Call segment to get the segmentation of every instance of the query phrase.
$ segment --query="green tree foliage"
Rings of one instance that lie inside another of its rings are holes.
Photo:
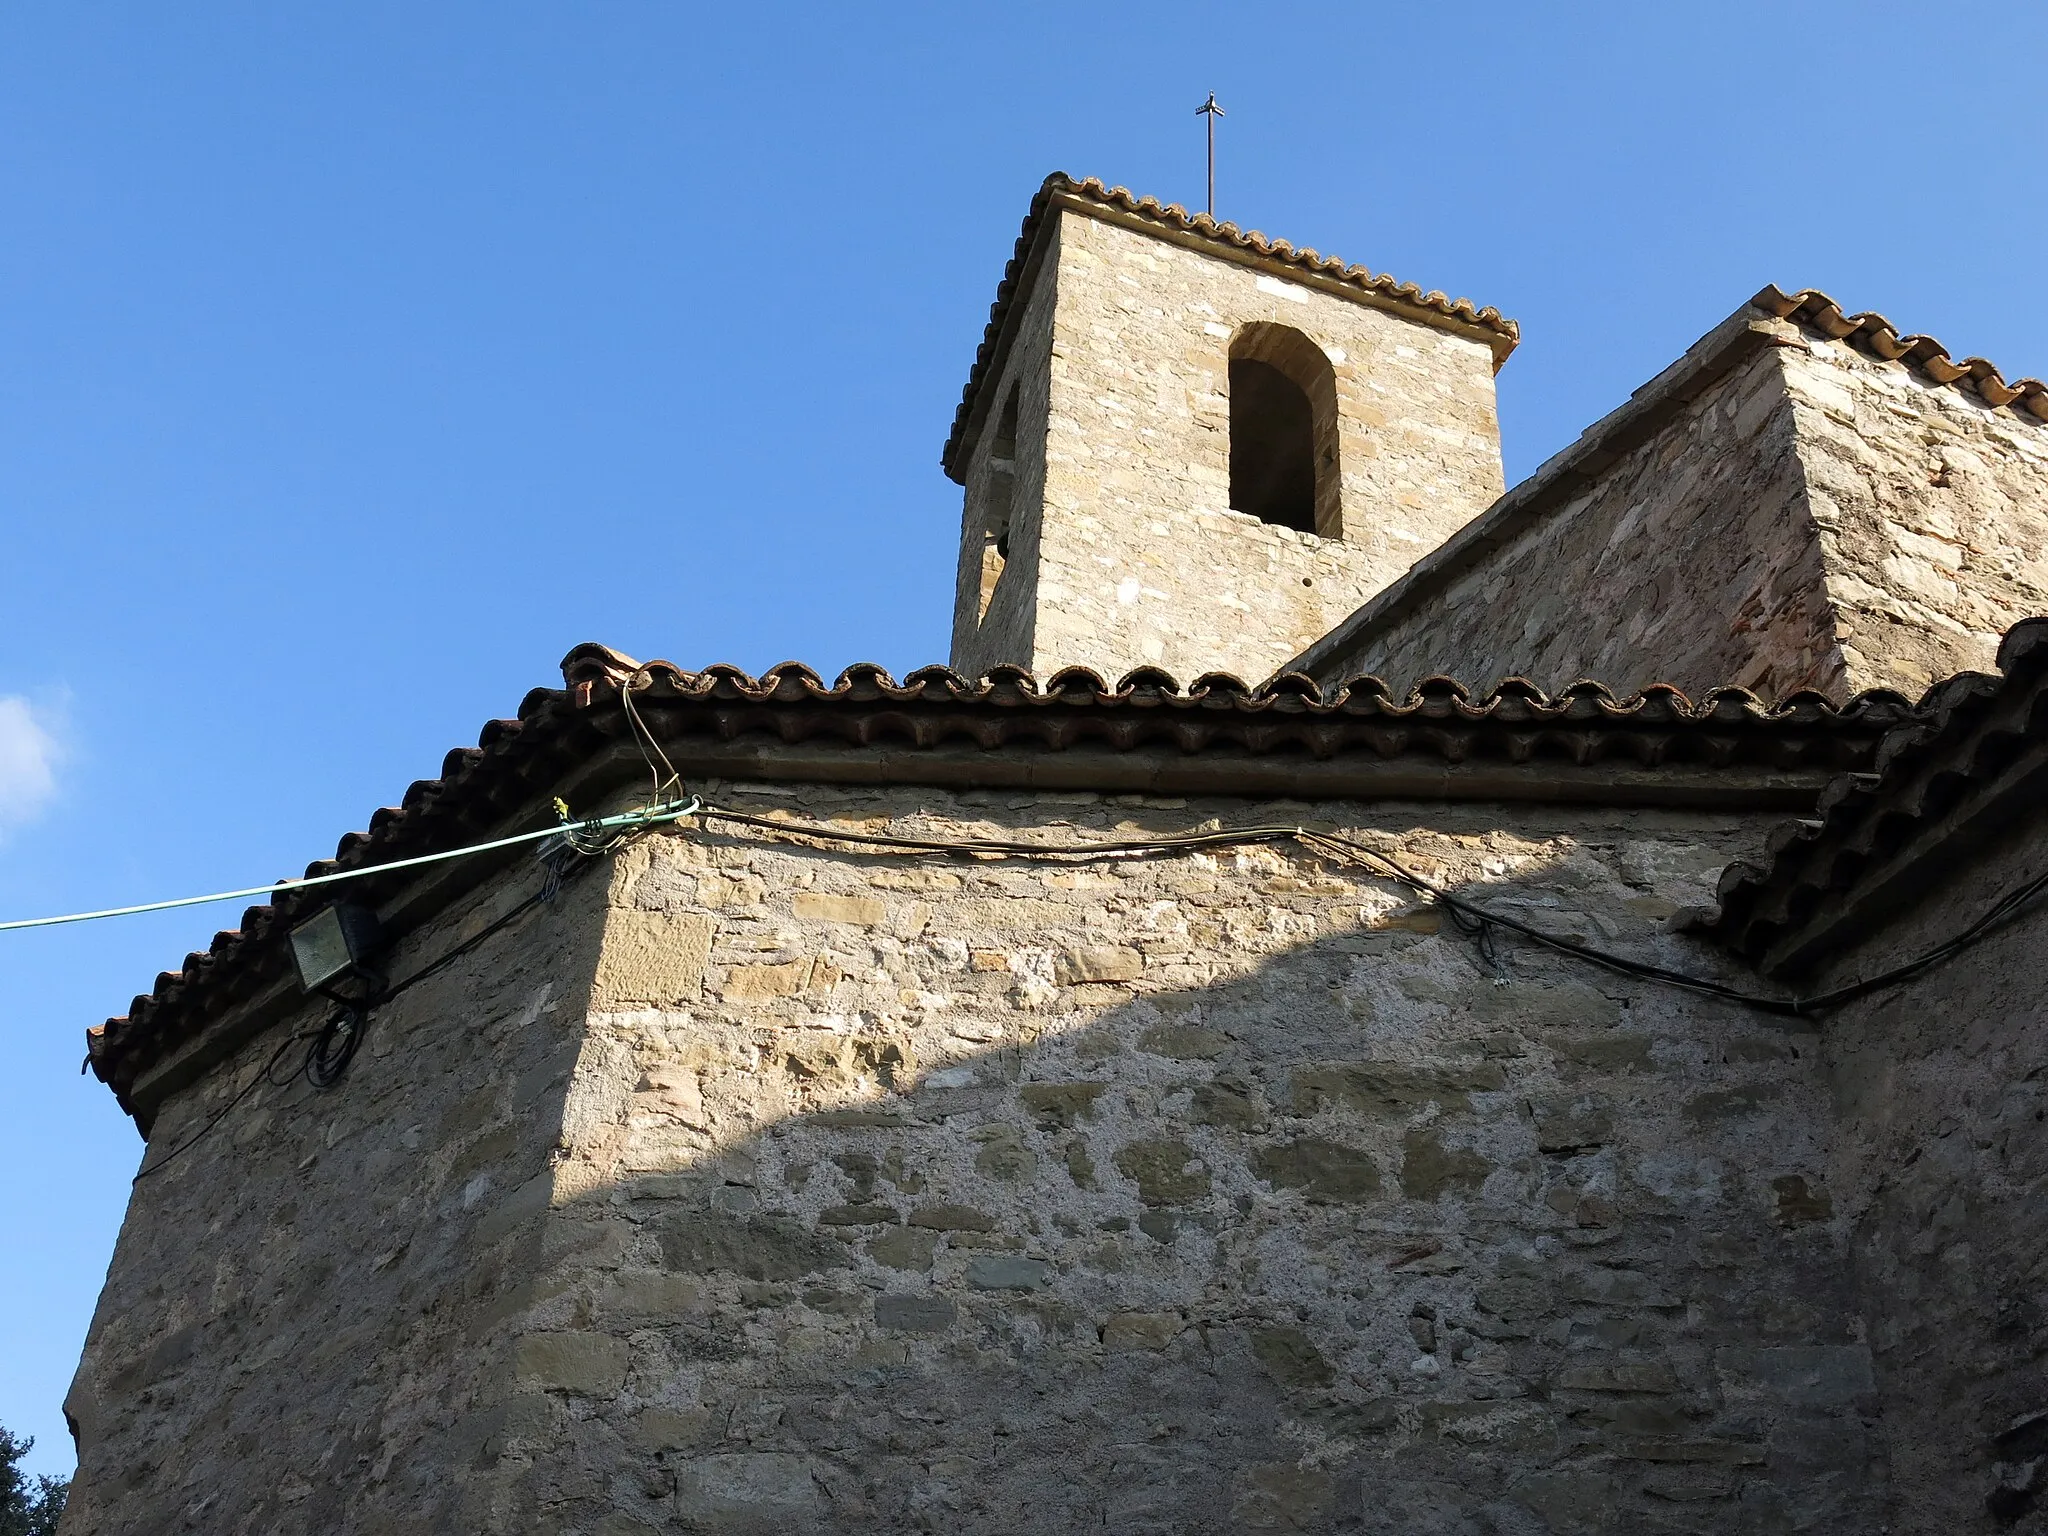
[[[31,1479],[20,1472],[18,1464],[34,1443],[32,1439],[18,1438],[0,1426],[0,1536],[54,1536],[68,1493],[69,1481],[43,1476]]]

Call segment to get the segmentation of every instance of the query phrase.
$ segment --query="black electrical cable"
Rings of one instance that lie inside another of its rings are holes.
[[[300,1072],[315,1090],[325,1092],[339,1085],[361,1042],[367,1026],[366,1005],[345,1004],[337,1009],[314,1036]]]
[[[743,824],[775,833],[850,845],[957,856],[991,855],[1080,861],[1156,855],[1204,847],[1263,844],[1290,840],[1310,851],[1364,863],[1446,907],[1461,931],[1477,939],[1486,954],[1493,928],[1511,932],[1541,946],[1621,974],[1678,988],[1780,1017],[1811,1017],[1908,979],[1974,945],[2048,887],[2046,874],[2004,895],[1966,930],[1913,960],[1872,977],[1803,999],[1766,996],[1599,949],[1467,900],[1410,871],[1398,861],[1351,839],[1299,826],[1258,825],[1145,839],[1059,845],[977,837],[941,840],[847,831],[820,824],[803,824],[706,805],[701,818]]]
[[[509,925],[529,909],[551,898],[553,890],[552,882],[527,896],[481,930],[403,980],[383,988],[363,1005],[365,1009],[382,1005],[444,970]]]
[[[1905,981],[1973,946],[2010,918],[2048,887],[2048,874],[2041,875],[2004,894],[1969,927],[1914,959],[1885,972],[1807,999],[1804,1006],[1817,1010],[1836,1007],[1877,990]]]
[[[1339,835],[1295,825],[1264,824],[1144,838],[1061,844],[990,838],[929,839],[845,830],[818,823],[799,823],[705,804],[700,819],[747,826],[771,833],[849,846],[953,857],[1017,857],[1073,862],[1159,857],[1202,849],[1293,842],[1309,851],[1367,865],[1445,907],[1459,931],[1477,942],[1483,957],[1495,964],[1492,935],[1495,928],[1619,974],[1659,983],[1781,1017],[1811,1017],[1914,977],[1978,943],[2048,888],[2048,873],[2006,893],[1964,931],[1895,968],[1804,999],[1765,996],[1603,950],[1465,899],[1408,869],[1386,854]],[[310,1039],[308,1054],[297,1072],[319,1090],[339,1083],[367,1031],[369,1012],[446,969],[534,906],[554,899],[563,878],[631,839],[625,837],[588,850],[573,842],[549,862],[544,884],[475,934],[402,981],[384,987],[361,1003],[345,1004],[316,1031],[294,1033],[282,1042],[265,1067],[194,1135],[136,1174],[136,1181],[155,1173],[207,1135],[261,1083],[286,1086],[273,1072],[293,1043]]]
[[[1413,873],[1393,859],[1347,839],[1324,833],[1304,831],[1301,835],[1303,845],[1348,856],[1390,873],[1394,878],[1427,895],[1450,910],[1461,930],[1481,938],[1492,928],[1501,928],[1554,950],[1622,974],[1655,981],[1781,1016],[1802,1016],[1808,1009],[1800,1000],[1767,997],[1602,950],[1469,901]]]
[[[271,1082],[273,1086],[284,1086],[271,1078],[275,1067],[293,1045],[309,1037],[308,1032],[296,1032],[282,1041],[261,1072],[257,1074],[194,1134],[173,1148],[154,1163],[141,1168],[130,1182],[137,1182],[160,1171],[217,1127],[225,1117],[257,1088],[266,1082]]]
[[[294,1077],[303,1076],[317,1091],[328,1091],[339,1084],[367,1032],[370,1011],[448,968],[536,905],[552,898],[563,870],[552,865],[546,882],[484,928],[405,979],[385,987],[360,1002],[342,1002],[319,1029],[296,1032],[284,1039],[259,1073],[195,1133],[134,1175],[134,1182],[155,1174],[214,1130],[228,1114],[262,1084],[280,1088],[288,1086]],[[281,1079],[275,1071],[292,1046],[304,1040],[310,1044],[301,1065]]]
[[[728,821],[770,831],[844,843],[959,856],[989,855],[1071,859],[1084,862],[1109,856],[1144,857],[1214,846],[1238,846],[1294,840],[1302,834],[1296,825],[1258,825],[1190,833],[1166,834],[1153,838],[1116,840],[1071,844],[1052,844],[984,838],[929,840],[886,834],[859,833],[817,824],[797,823],[769,817],[757,816],[707,804],[699,814],[701,819]]]
[[[1295,825],[1260,825],[1147,839],[1059,845],[991,839],[932,840],[845,831],[821,825],[804,825],[707,806],[702,817],[850,844],[959,855],[989,854],[1079,860],[1161,854],[1208,846],[1236,846],[1292,841],[1308,849],[1369,865],[1446,907],[1458,928],[1488,946],[1488,931],[1499,927],[1547,947],[1631,976],[1658,981],[1778,1015],[1800,1015],[1806,1010],[1798,1000],[1765,997],[1600,950],[1473,903],[1413,873],[1388,856],[1345,838]]]

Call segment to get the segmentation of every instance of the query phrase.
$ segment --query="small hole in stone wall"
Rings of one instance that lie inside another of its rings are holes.
[[[1307,577],[1303,577],[1300,582],[1305,588],[1312,587],[1313,583],[1311,578]]]

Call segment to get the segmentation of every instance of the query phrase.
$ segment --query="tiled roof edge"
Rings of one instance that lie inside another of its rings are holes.
[[[1768,706],[1744,689],[1716,689],[1695,700],[1662,685],[1625,698],[1589,681],[1548,696],[1523,679],[1506,679],[1483,693],[1437,677],[1398,697],[1379,678],[1354,678],[1329,689],[1297,674],[1255,688],[1228,674],[1208,673],[1184,688],[1159,669],[1139,669],[1113,683],[1074,667],[1041,681],[1019,667],[1000,667],[975,680],[934,665],[897,679],[871,663],[845,668],[831,684],[805,665],[786,662],[756,676],[726,665],[690,671],[662,661],[643,664],[601,645],[582,645],[563,659],[564,689],[534,689],[513,719],[487,723],[476,746],[448,753],[439,778],[414,783],[398,806],[381,810],[306,874],[374,866],[495,836],[579,771],[630,739],[618,695],[630,686],[645,719],[695,740],[871,751],[905,773],[914,754],[963,747],[977,754],[1161,747],[1177,760],[1206,751],[1244,759],[1313,758],[1348,752],[1368,761],[1406,757],[1449,767],[1490,760],[1508,773],[1617,764],[1626,774],[1755,768],[1808,774],[1867,764],[1883,732],[1911,717],[1907,700],[1876,691],[1839,706],[1812,692]],[[208,1020],[278,995],[289,984],[288,927],[326,898],[320,891],[286,891],[245,912],[241,922],[88,1036],[92,1068],[134,1112],[129,1092],[139,1073]],[[411,870],[355,888],[375,905],[427,877]]]
[[[1894,690],[1871,689],[1838,706],[1819,692],[1801,691],[1773,705],[1744,688],[1716,687],[1693,699],[1674,686],[1658,683],[1626,696],[1585,678],[1549,695],[1525,677],[1506,677],[1481,691],[1447,675],[1424,678],[1402,694],[1376,675],[1356,675],[1328,685],[1300,672],[1285,672],[1254,686],[1224,671],[1204,673],[1185,686],[1164,669],[1145,665],[1112,681],[1088,667],[1068,666],[1041,680],[1026,668],[1002,664],[975,679],[938,664],[917,668],[900,682],[878,664],[860,662],[845,668],[831,684],[805,663],[784,661],[756,675],[723,664],[692,670],[664,660],[641,662],[594,642],[574,648],[561,663],[570,698],[583,708],[630,685],[639,696],[786,702],[980,704],[1005,708],[1086,705],[1098,708],[1178,706],[1260,713],[1278,710],[1320,715],[1363,712],[1388,718],[1455,718],[1468,723],[1501,720],[1677,724],[1843,724],[1887,729],[1913,716],[1914,704]]]
[[[1969,852],[1954,837],[1977,822],[1974,839],[1997,834],[1991,797],[2038,806],[2043,749],[2048,747],[2048,618],[2030,618],[2012,627],[2000,643],[1997,674],[1961,673],[1930,688],[1914,716],[1884,736],[1870,770],[1846,774],[1829,783],[1812,817],[1784,824],[1771,836],[1764,864],[1731,864],[1720,879],[1717,909],[1700,917],[1693,928],[1775,974],[1798,976],[1901,910],[1932,884],[1929,871]]]
[[[1954,361],[1940,342],[1926,335],[1902,334],[1887,318],[1873,312],[1846,314],[1834,299],[1817,289],[1803,289],[1789,295],[1770,284],[1751,301],[1756,308],[1794,322],[1831,339],[1846,341],[1857,349],[1885,361],[1900,361],[1925,380],[1973,393],[1992,408],[2014,407],[2048,423],[2048,384],[2027,377],[2007,384],[1994,364],[1978,356]]]
[[[1342,295],[1483,336],[1493,348],[1496,369],[1519,342],[1519,327],[1494,308],[1401,282],[1389,276],[1225,222],[1108,185],[1096,178],[1077,179],[1056,171],[1047,177],[1033,197],[1000,284],[941,458],[942,469],[957,482],[964,482],[966,452],[974,426],[979,393],[995,373],[1006,347],[1005,328],[1023,292],[1047,214],[1056,203],[1098,216],[1104,214],[1299,278],[1308,277]]]

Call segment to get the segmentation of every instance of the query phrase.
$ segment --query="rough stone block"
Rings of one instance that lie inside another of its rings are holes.
[[[1471,1093],[1500,1091],[1505,1085],[1505,1076],[1498,1063],[1483,1061],[1467,1065],[1412,1066],[1406,1064],[1366,1062],[1334,1063],[1297,1072],[1292,1082],[1295,1113],[1307,1116],[1334,1109],[1348,1109],[1371,1115],[1400,1114],[1434,1103],[1447,1111],[1469,1109]]]
[[[688,1126],[701,1130],[708,1126],[702,1096],[699,1074],[692,1068],[672,1063],[659,1063],[648,1068],[641,1081],[638,1102],[642,1105],[672,1116]]]
[[[515,1346],[515,1368],[518,1378],[528,1385],[582,1395],[608,1397],[617,1393],[623,1386],[630,1358],[626,1342],[611,1336],[585,1332],[556,1332],[525,1335]]]
[[[938,1232],[993,1232],[998,1224],[996,1218],[974,1207],[957,1204],[942,1204],[919,1207],[909,1217],[911,1226],[929,1229]]]
[[[660,1228],[659,1239],[664,1259],[670,1268],[688,1273],[732,1272],[755,1281],[789,1281],[823,1270],[845,1266],[849,1262],[844,1245],[813,1233],[788,1218],[757,1216],[742,1219],[721,1212],[681,1212],[669,1217]]]
[[[1548,1153],[1567,1153],[1604,1145],[1614,1137],[1614,1118],[1612,1106],[1605,1098],[1592,1095],[1557,1094],[1534,1097],[1530,1105],[1539,1150]]]
[[[1323,1387],[1335,1380],[1335,1370],[1304,1331],[1292,1326],[1277,1325],[1254,1329],[1250,1337],[1253,1355],[1281,1385],[1292,1387]]]
[[[887,1331],[911,1333],[939,1333],[950,1327],[957,1317],[957,1306],[945,1296],[927,1295],[885,1294],[875,1299],[875,1315],[877,1324]]]
[[[732,967],[722,991],[725,1001],[733,1003],[760,1002],[792,997],[803,989],[811,976],[811,963],[806,960],[765,965],[740,965]]]
[[[967,1278],[970,1285],[980,1290],[1036,1290],[1045,1283],[1050,1269],[1044,1261],[1008,1255],[982,1255],[973,1259],[968,1266]]]
[[[1142,1313],[1138,1311],[1113,1314],[1104,1325],[1101,1338],[1105,1349],[1115,1352],[1158,1351],[1166,1348],[1183,1327],[1181,1315],[1176,1312]]]
[[[632,1439],[643,1449],[655,1452],[695,1448],[710,1439],[715,1430],[714,1417],[710,1410],[700,1407],[681,1409],[651,1407],[642,1410],[633,1420]]]
[[[1139,1044],[1143,1050],[1178,1060],[1210,1060],[1225,1054],[1232,1045],[1231,1037],[1220,1031],[1200,1026],[1167,1024],[1150,1027],[1140,1036]]]
[[[1019,1096],[1041,1130],[1071,1129],[1078,1120],[1091,1118],[1094,1104],[1108,1086],[1104,1082],[1080,1082],[1029,1084],[1020,1087]]]
[[[1376,1164],[1369,1154],[1320,1138],[1310,1137],[1256,1149],[1250,1162],[1254,1172],[1276,1188],[1300,1190],[1309,1200],[1322,1203],[1354,1203],[1378,1192],[1381,1178]]]
[[[676,1468],[675,1510],[680,1519],[716,1530],[758,1532],[789,1530],[793,1522],[812,1522],[829,1512],[828,1502],[814,1477],[810,1460],[802,1455],[767,1452],[734,1452],[685,1461]]]
[[[1055,965],[1055,978],[1061,986],[1070,986],[1087,983],[1132,982],[1143,975],[1144,959],[1139,950],[1118,946],[1081,946],[1065,950]]]
[[[701,1288],[695,1280],[665,1271],[648,1269],[623,1269],[615,1272],[599,1296],[599,1305],[603,1310],[627,1317],[679,1317],[696,1309],[701,1298]]]
[[[1615,1363],[1566,1366],[1555,1375],[1555,1386],[1564,1390],[1622,1393],[1669,1393],[1679,1390],[1679,1383],[1668,1365],[1660,1363]]]
[[[1212,1177],[1186,1142],[1169,1137],[1132,1142],[1119,1150],[1113,1158],[1119,1171],[1139,1185],[1140,1198],[1149,1205],[1169,1205],[1183,1203],[1209,1194]]]
[[[1448,1147],[1441,1135],[1417,1129],[1404,1136],[1401,1181],[1403,1193],[1414,1199],[1432,1200],[1445,1193],[1468,1193],[1478,1190],[1492,1170],[1492,1164],[1470,1149]]]
[[[1249,1084],[1237,1079],[1219,1077],[1192,1089],[1189,1118],[1194,1124],[1215,1126],[1221,1129],[1244,1132],[1254,1129],[1263,1120]]]
[[[1785,1175],[1770,1180],[1775,1199],[1777,1221],[1781,1226],[1792,1227],[1829,1220],[1833,1213],[1832,1200],[1825,1190],[1812,1188],[1803,1175]]]
[[[1752,1442],[1716,1439],[1690,1439],[1659,1437],[1631,1437],[1623,1436],[1602,1443],[1608,1454],[1624,1460],[1677,1463],[1703,1463],[1721,1466],[1761,1466],[1766,1460],[1766,1447]]]
[[[900,1228],[868,1242],[865,1250],[870,1257],[887,1268],[914,1272],[928,1270],[933,1260],[937,1241],[937,1233]]]
[[[618,907],[607,913],[604,940],[593,988],[593,1007],[608,1009],[638,1006],[671,1006],[697,999],[713,933],[710,918]]]
[[[798,892],[792,899],[793,914],[800,919],[868,927],[878,926],[884,922],[886,915],[885,903],[879,898],[829,894],[813,892]]]
[[[1328,1472],[1306,1468],[1293,1463],[1276,1463],[1250,1468],[1244,1473],[1229,1512],[1235,1528],[1252,1531],[1315,1531],[1325,1529],[1336,1504],[1336,1481]]]

